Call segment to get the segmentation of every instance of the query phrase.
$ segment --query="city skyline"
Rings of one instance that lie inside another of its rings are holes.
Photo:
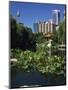
[[[34,23],[34,30],[35,34],[36,32],[40,32],[44,33],[42,34],[53,33],[55,29],[56,31],[58,26],[59,28],[60,20],[60,10],[53,10],[52,13],[52,19],[51,19],[48,21],[40,22],[42,21],[40,21],[36,23]],[[65,17],[65,14],[64,15]]]
[[[39,33],[39,32],[44,34],[53,33],[55,29],[56,30],[57,30],[56,27],[60,27],[59,26],[59,22],[57,26],[55,25],[57,24],[53,23],[53,20],[49,20],[51,21],[41,22],[34,23],[34,31],[35,33]]]
[[[64,15],[65,5],[63,4],[49,4],[45,3],[41,4],[42,3],[37,3],[23,2],[18,2],[10,1],[9,5],[10,3],[9,11],[12,16],[15,17],[18,22],[25,23],[23,24],[29,27],[33,29],[32,30],[34,33],[33,24],[34,23],[40,21],[49,21],[47,20],[52,19],[52,11],[56,9],[60,10],[60,21],[63,21]],[[20,15],[18,18],[17,15],[17,11],[20,11],[18,13],[20,13]]]

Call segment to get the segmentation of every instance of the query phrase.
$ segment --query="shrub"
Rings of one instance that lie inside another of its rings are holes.
[[[65,75],[65,61],[64,57],[58,56],[55,55],[50,57],[48,56],[47,55],[45,51],[46,50],[41,50],[43,49],[39,50],[40,48],[35,52],[32,52],[28,50],[24,51],[20,50],[13,50],[13,52],[11,52],[15,55],[13,56],[18,59],[17,66],[17,68],[23,71],[34,71],[32,70],[36,71],[36,70],[42,73],[43,74],[50,73],[58,75],[62,74]]]

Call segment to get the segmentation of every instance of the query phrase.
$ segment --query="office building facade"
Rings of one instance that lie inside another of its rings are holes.
[[[57,27],[59,25],[60,21],[60,10],[54,10],[52,11],[53,17],[53,22]]]
[[[41,34],[42,30],[42,23],[40,21],[38,24],[39,28],[38,26],[38,30]]]
[[[53,33],[54,31],[55,29],[56,31],[56,26],[53,22],[53,20],[50,20],[48,23],[48,32]]]
[[[36,33],[40,31],[38,31],[39,29],[39,24],[38,23],[34,23],[34,32],[36,32]]]
[[[35,30],[33,31],[38,32],[45,34],[49,33],[53,33],[53,32],[55,29],[55,23],[54,25],[52,20],[51,20],[47,22],[44,22],[34,23],[34,28]]]

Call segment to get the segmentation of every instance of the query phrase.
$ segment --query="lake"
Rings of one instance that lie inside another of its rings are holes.
[[[39,72],[35,71],[27,72],[18,71],[14,73],[16,74],[14,75],[11,74],[10,87],[11,88],[18,88],[23,87],[21,88],[28,87],[33,87],[46,86],[51,86],[64,85],[66,84],[66,78],[63,76],[62,75],[58,76],[53,75],[49,74],[48,75],[44,75]]]

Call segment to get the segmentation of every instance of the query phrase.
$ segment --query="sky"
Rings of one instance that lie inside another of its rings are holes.
[[[33,24],[33,23],[41,21],[49,21],[47,20],[52,19],[52,10],[58,9],[59,11],[60,9],[60,20],[63,21],[63,18],[64,14],[63,14],[65,9],[65,5],[63,4],[54,4],[40,3],[36,3],[26,2],[22,2],[10,1],[9,4],[9,11],[10,15],[11,15],[16,18],[17,21],[23,23],[24,23],[24,25],[29,27],[33,29],[31,30],[34,31]],[[17,17],[17,11],[19,11],[20,15],[20,17]]]

